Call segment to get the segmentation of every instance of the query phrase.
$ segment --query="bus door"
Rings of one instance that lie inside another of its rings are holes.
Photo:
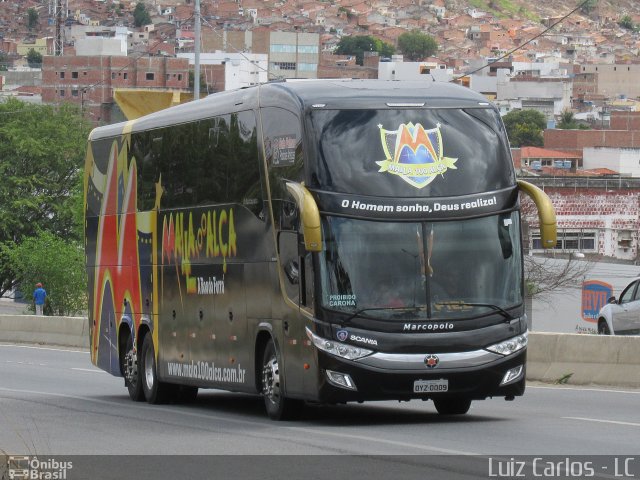
[[[309,371],[316,362],[313,349],[307,346],[306,326],[310,326],[314,313],[314,282],[313,251],[307,248],[304,216],[301,216],[300,199],[294,199],[291,191],[286,194],[287,201],[282,203],[291,209],[290,222],[282,222],[287,213],[281,215],[281,226],[286,227],[278,232],[278,251],[280,262],[282,288],[289,311],[283,316],[283,349],[288,366],[287,373],[287,394],[300,393],[313,394],[317,393],[317,383]]]
[[[278,235],[278,244],[281,274],[281,282],[286,303],[282,317],[282,334],[281,349],[285,360],[287,394],[301,393],[303,381],[302,354],[303,342],[305,337],[304,323],[300,309],[303,268],[302,262],[304,257],[300,256],[299,245],[299,235],[297,231],[281,231]]]

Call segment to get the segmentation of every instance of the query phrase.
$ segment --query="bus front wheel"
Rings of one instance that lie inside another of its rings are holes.
[[[461,398],[444,398],[442,399],[433,399],[435,407],[439,414],[444,415],[457,415],[466,414],[470,407],[471,403],[471,399]]]
[[[285,397],[282,388],[282,381],[279,357],[273,340],[269,340],[264,351],[262,367],[262,393],[267,414],[272,420],[283,420],[295,417],[299,412],[303,404],[302,401],[291,399]]]

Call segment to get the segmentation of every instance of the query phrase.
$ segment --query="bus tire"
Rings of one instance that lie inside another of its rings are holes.
[[[125,384],[127,388],[130,398],[134,401],[140,402],[145,400],[142,384],[142,376],[140,366],[140,352],[133,349],[133,336],[129,333],[126,344],[125,350],[122,356],[122,372],[125,379]]]
[[[457,415],[466,414],[469,409],[471,404],[471,400],[463,397],[461,398],[449,398],[435,399],[433,400],[435,407],[439,414],[444,415]]]
[[[173,385],[158,381],[157,370],[152,335],[148,333],[144,339],[140,355],[142,384],[144,395],[148,403],[153,404],[165,403],[171,399]]]
[[[282,391],[282,379],[280,376],[280,369],[279,356],[273,340],[271,339],[265,346],[262,365],[262,393],[267,414],[272,420],[284,420],[293,418],[297,416],[302,408],[303,402],[285,397]]]

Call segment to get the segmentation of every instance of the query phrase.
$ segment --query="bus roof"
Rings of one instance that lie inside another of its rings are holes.
[[[324,103],[329,108],[389,108],[390,104],[405,104],[416,107],[444,107],[463,108],[476,107],[481,103],[485,106],[489,105],[488,100],[483,96],[467,88],[452,83],[428,81],[405,81],[362,79],[312,79],[308,80],[290,80],[282,82],[273,82],[262,86],[266,89],[283,89],[298,97],[305,108],[317,103]],[[261,105],[267,103],[262,100]]]
[[[467,88],[451,83],[428,81],[399,81],[364,79],[307,79],[269,82],[261,85],[216,93],[199,100],[186,103],[150,114],[133,121],[99,127],[93,130],[90,136],[90,140],[121,135],[126,127],[132,132],[141,131],[208,118],[216,115],[254,108],[270,106],[287,106],[300,110],[305,110],[315,105],[321,105],[325,108],[353,109],[370,108],[374,109],[397,108],[468,108],[489,107],[490,103],[485,97]]]

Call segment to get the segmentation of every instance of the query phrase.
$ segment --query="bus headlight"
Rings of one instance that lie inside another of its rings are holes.
[[[325,339],[316,335],[307,328],[306,331],[308,337],[317,348],[323,351],[336,356],[350,360],[358,359],[369,355],[374,352],[371,350],[354,346],[331,340]]]
[[[526,331],[525,333],[504,341],[490,346],[485,348],[492,352],[504,355],[509,355],[514,353],[523,349],[527,346],[528,340],[528,334]]]

